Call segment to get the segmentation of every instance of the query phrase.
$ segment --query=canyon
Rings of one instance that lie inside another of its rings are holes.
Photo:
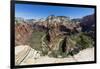
[[[84,18],[78,19],[70,19],[69,17],[65,16],[57,16],[51,15],[44,19],[45,18],[38,19],[40,20],[30,19],[25,19],[16,17],[15,20],[15,49],[16,57],[15,61],[16,65],[24,64],[25,60],[31,62],[32,59],[33,63],[34,65],[35,59],[42,58],[44,57],[45,59],[45,56],[50,58],[50,61],[52,57],[53,58],[52,60],[54,63],[53,59],[60,58],[62,58],[61,60],[70,56],[72,56],[76,55],[82,50],[89,48],[93,49],[94,47],[93,44],[94,46],[95,30],[95,21],[94,15],[95,14],[89,15],[82,17]],[[24,49],[19,53],[22,53],[23,57],[19,56],[21,55],[16,52],[20,50],[20,49]],[[33,57],[29,59],[28,55]],[[34,53],[34,52],[38,52],[38,54],[35,54]],[[89,60],[93,60],[93,55],[92,57],[91,55],[92,59]],[[26,52],[27,55],[23,54]],[[36,56],[37,55],[39,56],[36,58],[35,58]],[[31,52],[31,55],[28,54]],[[36,63],[40,63],[38,62],[36,61]],[[89,34],[94,33],[91,35]],[[60,59],[58,59],[59,61],[60,61]],[[32,55],[36,55],[35,56],[34,56]],[[24,48],[25,46],[25,50]],[[93,48],[91,48],[92,46]],[[91,50],[93,51],[95,50]],[[29,64],[31,63],[27,63]],[[18,48],[19,47],[21,48]],[[32,51],[29,51],[30,50]],[[41,60],[42,62],[42,59]]]

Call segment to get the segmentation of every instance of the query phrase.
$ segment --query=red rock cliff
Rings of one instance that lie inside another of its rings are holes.
[[[20,24],[16,24],[15,27],[15,45],[22,45],[27,43],[27,41],[30,37],[32,33],[32,26],[28,24],[22,23],[18,23]]]

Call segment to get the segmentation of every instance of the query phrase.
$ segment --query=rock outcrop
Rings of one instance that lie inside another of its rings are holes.
[[[31,35],[33,30],[32,31],[32,26],[30,24],[24,23],[18,23],[16,24],[15,25],[15,45],[22,45],[26,44],[28,39],[29,39]]]
[[[38,59],[40,56],[40,52],[33,49],[29,46],[25,45],[19,45],[21,46],[16,46],[15,49],[15,65],[19,65],[25,63],[29,64],[33,64],[37,58]],[[31,60],[31,61],[28,60],[32,59]]]
[[[40,52],[37,51],[33,49],[29,46],[26,45],[22,46],[24,45],[20,46],[16,46],[15,49],[15,58],[16,56],[15,61],[15,65],[29,65],[33,64],[31,65],[36,64],[43,64],[58,63],[62,63],[77,62],[90,61],[94,61],[94,48],[89,48],[81,51],[77,54],[72,57],[73,56],[69,56],[65,58],[57,58],[46,56],[40,56]]]
[[[95,28],[95,15],[93,14],[91,15],[89,15],[82,18],[81,23],[82,29],[83,27],[82,31],[87,31],[88,32],[92,30],[93,28],[94,26]]]
[[[71,33],[76,33],[81,32],[81,30],[80,23],[72,23],[70,19],[67,17],[61,16],[57,16],[51,15],[53,16],[50,16],[46,19],[47,23],[47,29],[48,27],[47,33],[47,37],[49,42],[48,45],[53,51],[55,49],[56,51],[59,47],[60,46],[55,44],[58,43],[60,39],[59,37],[58,39],[58,37],[67,35]],[[62,38],[61,37],[61,39],[62,39]],[[57,40],[58,40],[58,41],[57,42]]]

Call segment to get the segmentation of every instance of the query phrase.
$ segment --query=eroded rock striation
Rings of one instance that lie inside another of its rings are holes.
[[[15,25],[15,44],[18,45],[22,45],[26,44],[28,39],[29,39],[31,35],[33,30],[32,31],[32,26],[30,24],[24,23],[19,23]]]

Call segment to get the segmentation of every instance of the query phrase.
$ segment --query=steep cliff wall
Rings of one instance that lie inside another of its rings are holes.
[[[93,13],[92,15],[88,15],[82,18],[81,23],[83,29],[81,30],[84,31],[88,31],[88,32],[92,30],[93,28],[94,26],[95,28],[95,17]]]
[[[24,23],[19,23],[15,25],[15,45],[22,45],[27,43],[27,41],[30,37],[32,33],[32,26],[30,24]]]

